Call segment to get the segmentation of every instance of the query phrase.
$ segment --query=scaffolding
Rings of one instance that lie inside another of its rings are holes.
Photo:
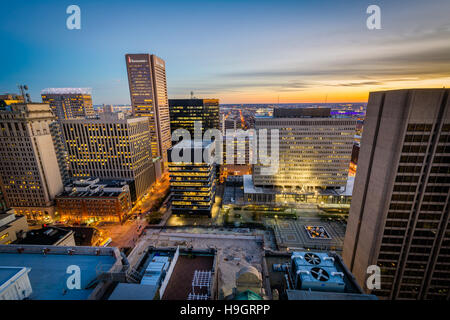
[[[195,270],[194,275],[192,282],[192,292],[190,295],[196,296],[200,296],[205,295],[208,297],[210,296],[211,292],[210,293],[211,287],[212,271],[209,271]],[[198,300],[206,300],[204,299],[195,299]]]
[[[188,300],[209,300],[209,295],[207,294],[199,294],[189,293],[187,301]]]

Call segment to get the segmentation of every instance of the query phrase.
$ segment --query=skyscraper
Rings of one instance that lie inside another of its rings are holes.
[[[91,92],[90,88],[49,88],[42,90],[41,95],[42,101],[49,104],[58,121],[51,124],[51,131],[57,153],[58,163],[63,181],[66,184],[69,180],[69,167],[67,151],[64,141],[62,139],[62,134],[60,125],[60,121],[70,119],[82,119],[93,116],[94,114]]]
[[[51,125],[56,119],[48,104],[30,103],[19,103],[1,108],[0,113],[0,186],[8,207],[14,208],[17,214],[26,215],[28,219],[33,220],[50,221],[54,214],[54,197],[64,188],[59,170],[54,170],[59,166],[51,132]]]
[[[126,62],[131,102],[133,114],[140,117],[148,117],[151,139],[152,158],[161,157],[164,163],[167,163],[167,151],[172,145],[171,139],[170,124],[166,77],[165,66],[165,61],[154,55],[144,54],[126,54]]]
[[[89,88],[49,88],[42,90],[41,95],[42,101],[49,104],[57,119],[58,120],[89,117],[94,115],[91,92]]]
[[[212,129],[214,128],[220,130],[219,101],[218,99],[169,99],[170,120],[171,132],[181,128],[189,131],[193,140],[194,136],[194,122],[201,122],[202,126],[202,134],[208,129]]]
[[[92,177],[111,180],[124,179],[130,181],[130,190],[133,200],[142,196],[155,180],[153,164],[151,157],[150,138],[147,118],[126,118],[123,114],[107,113],[101,115],[97,118],[63,120],[61,124],[68,151],[70,164],[73,177],[78,178]]]
[[[344,244],[343,256],[344,260],[358,281],[366,290],[367,269],[368,265],[378,265],[381,269],[381,288],[371,292],[381,297],[391,299],[450,299],[450,229],[449,218],[450,174],[450,120],[449,89],[415,89],[374,92],[370,94],[364,126],[352,201]]]

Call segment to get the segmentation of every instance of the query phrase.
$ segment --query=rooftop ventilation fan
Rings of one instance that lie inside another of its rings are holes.
[[[306,253],[304,256],[305,260],[310,264],[315,265],[319,265],[321,262],[321,260],[319,256],[315,254],[311,253]]]
[[[323,269],[318,267],[315,267],[310,270],[311,275],[316,279],[323,282],[327,281],[331,278],[330,277],[327,271]]]

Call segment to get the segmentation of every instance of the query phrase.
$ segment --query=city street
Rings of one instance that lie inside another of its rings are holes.
[[[146,196],[142,197],[136,204],[131,211],[132,215],[131,218],[126,221],[122,224],[116,223],[100,223],[97,227],[103,234],[103,238],[107,239],[109,236],[112,240],[110,246],[121,248],[129,247],[133,248],[141,233],[147,224],[146,215],[149,214],[155,214],[155,212],[149,213],[152,208],[159,200],[164,198],[168,191],[170,185],[168,173],[165,173],[158,182],[153,185],[146,194]],[[133,214],[137,215],[137,218],[132,218]],[[138,216],[141,212],[142,216]]]
[[[98,227],[103,233],[105,239],[109,237],[113,240],[112,241],[109,246],[116,247],[120,248],[133,247],[138,239],[140,234],[145,227],[147,221],[143,218],[141,219],[137,219],[133,221],[128,220],[123,224],[119,224],[115,223],[105,224]]]
[[[170,185],[169,180],[169,175],[166,171],[161,177],[160,181],[155,182],[145,195],[139,200],[133,208],[131,212],[135,214],[141,213],[145,215],[159,199],[163,199],[169,190]]]

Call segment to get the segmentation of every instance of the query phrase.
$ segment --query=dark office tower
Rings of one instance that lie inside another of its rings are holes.
[[[167,151],[172,145],[171,141],[169,111],[168,105],[167,90],[165,67],[165,61],[154,55],[144,54],[126,54],[126,61],[132,109],[135,116],[141,116],[149,118],[151,140],[152,156],[154,158],[161,157],[165,164],[167,162]]]
[[[370,93],[358,162],[358,166],[344,244],[343,256],[346,264],[359,282],[366,290],[367,269],[368,265],[378,265],[381,269],[381,288],[371,292],[384,299],[450,299],[450,232],[449,217],[450,161],[450,120],[449,89],[413,89]]]
[[[89,88],[49,88],[43,90],[41,93],[42,102],[49,104],[56,117],[57,120],[60,120],[89,117],[94,115],[91,92]]]
[[[214,203],[216,188],[215,176],[216,176],[215,166],[213,162],[215,151],[215,143],[208,141],[182,141],[173,146],[169,151],[169,169],[170,179],[172,214],[200,215],[206,215],[211,216],[211,210]],[[190,153],[190,158],[186,161],[178,162],[176,156],[186,153]],[[213,156],[197,160],[196,156],[200,155],[200,159],[206,152]]]
[[[193,140],[194,134],[194,122],[198,121],[202,123],[202,135],[207,129],[211,129],[215,128],[220,130],[219,99],[170,99],[169,103],[171,130],[172,132],[180,128],[187,129],[190,133]]]

